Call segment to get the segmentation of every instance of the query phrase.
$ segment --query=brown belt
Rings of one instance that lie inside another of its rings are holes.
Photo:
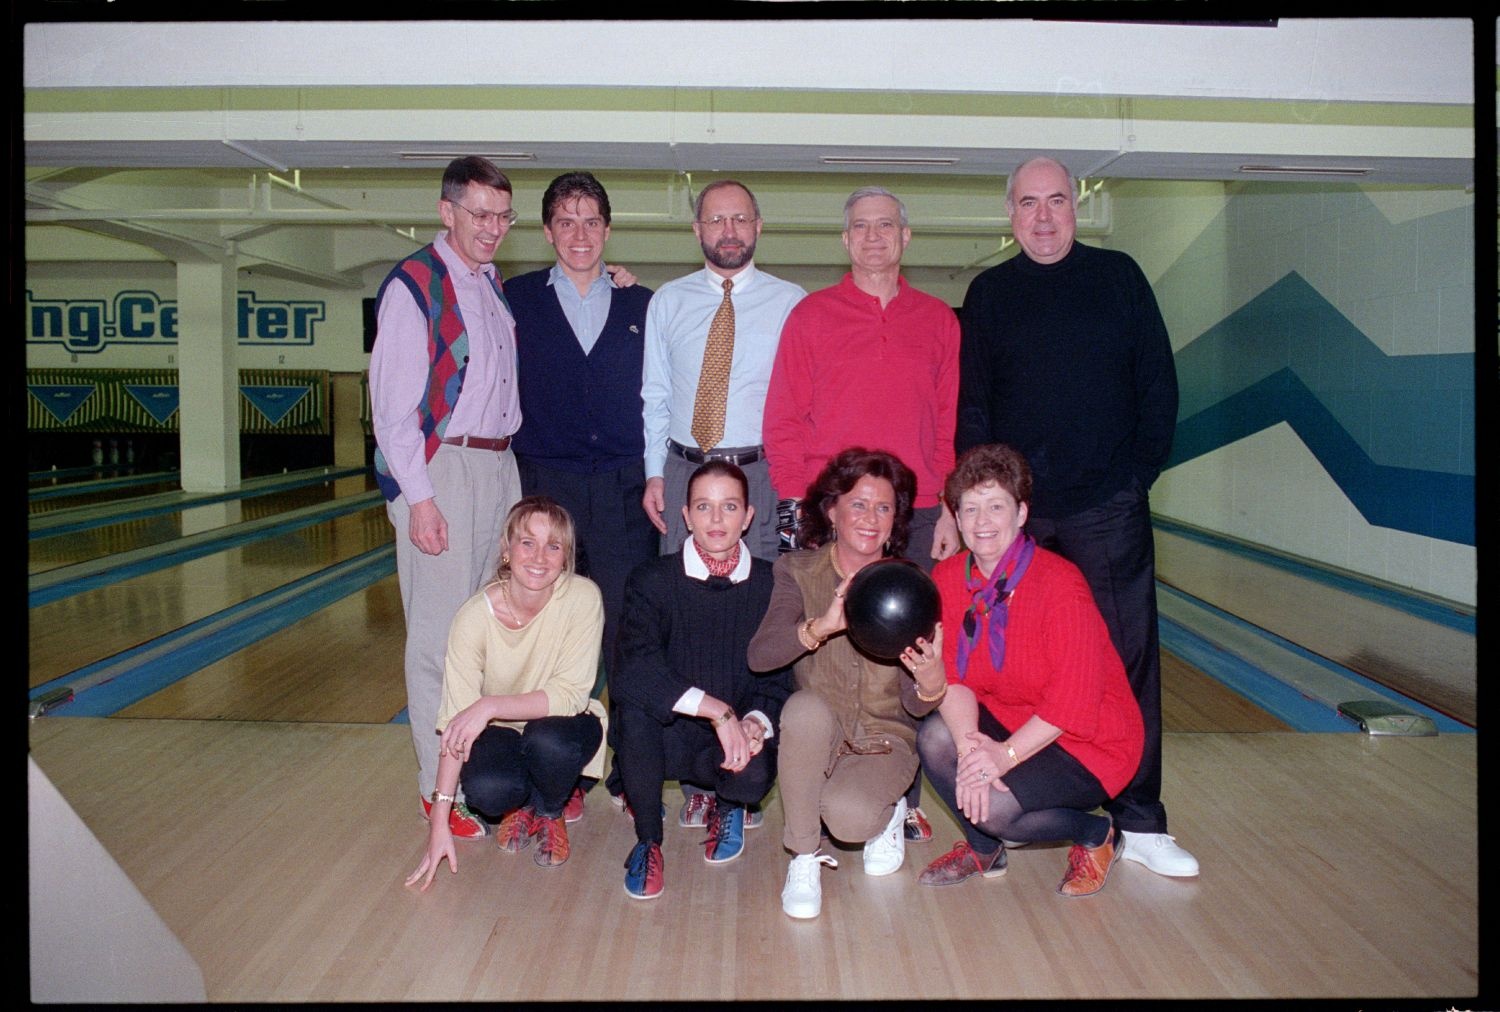
[[[441,442],[445,444],[461,446],[496,452],[507,450],[511,442],[511,437],[491,438],[464,435],[455,437],[442,437]]]

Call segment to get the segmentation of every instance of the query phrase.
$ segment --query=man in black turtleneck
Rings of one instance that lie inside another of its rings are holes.
[[[1048,157],[1024,161],[1007,179],[1006,206],[1020,253],[974,278],[963,302],[956,451],[992,441],[1007,443],[1026,455],[1035,477],[1027,529],[1038,543],[1065,556],[1083,571],[1123,661],[1145,722],[1145,751],[1135,779],[1107,808],[1121,833],[1121,858],[1141,863],[1159,874],[1180,877],[1198,875],[1198,861],[1168,836],[1161,792],[1160,661],[1154,579],[1154,549],[1147,492],[1168,458],[1179,402],[1172,350],[1154,295],[1140,267],[1126,254],[1075,243],[1077,186],[1067,167]]]

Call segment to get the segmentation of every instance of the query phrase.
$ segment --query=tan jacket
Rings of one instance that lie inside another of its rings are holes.
[[[938,705],[917,699],[915,681],[902,665],[883,663],[859,651],[844,632],[834,635],[815,651],[808,652],[798,637],[798,628],[810,617],[824,615],[841,580],[832,563],[832,543],[817,550],[783,554],[773,566],[774,585],[769,608],[748,650],[748,665],[754,670],[770,670],[794,662],[795,689],[816,691],[834,711],[845,741],[859,746],[879,745],[881,737],[900,741],[915,758],[916,721]],[[831,771],[844,744],[836,742],[831,750],[827,769]]]

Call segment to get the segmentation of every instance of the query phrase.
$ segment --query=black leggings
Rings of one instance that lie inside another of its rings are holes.
[[[532,807],[537,815],[552,818],[559,817],[585,764],[595,754],[603,733],[599,718],[587,712],[572,717],[554,716],[527,721],[522,731],[497,725],[489,726],[474,740],[469,758],[461,768],[460,779],[467,804],[494,822],[522,805]]]
[[[1055,742],[1029,758],[1000,778],[1010,790],[990,789],[988,818],[976,825],[963,815],[956,802],[957,747],[942,717],[936,711],[924,719],[919,728],[917,744],[925,774],[962,827],[969,845],[978,853],[991,854],[1001,846],[1000,839],[1022,842],[1068,840],[1094,847],[1104,843],[1111,822],[1107,816],[1089,813],[1109,799],[1096,777]],[[1003,742],[1010,734],[982,705],[979,710],[978,730]]]

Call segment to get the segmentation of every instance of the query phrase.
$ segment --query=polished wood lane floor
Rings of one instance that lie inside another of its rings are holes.
[[[1159,529],[1156,534],[1157,578],[1244,620],[1475,727],[1477,720],[1477,661],[1475,636],[1380,603],[1303,578],[1280,568]]]
[[[117,716],[194,719],[387,723],[406,707],[404,672],[404,621],[397,577],[392,575],[226,657],[121,711]]]
[[[952,821],[932,803],[936,840],[909,848],[907,865],[886,879],[863,876],[858,850],[839,851],[840,868],[824,872],[824,913],[809,923],[786,919],[778,899],[786,867],[776,803],[736,863],[714,868],[702,862],[701,831],[666,828],[666,894],[651,903],[631,900],[620,887],[633,829],[597,789],[572,832],[573,858],[547,871],[486,841],[461,845],[459,873],[444,871],[426,896],[401,886],[422,851],[425,833],[412,793],[410,741],[403,726],[58,718],[31,723],[32,755],[198,960],[214,1001],[880,999],[920,992],[926,998],[1028,998],[1423,997],[1444,1008],[1478,989],[1476,736],[1381,740],[1356,734],[1169,734],[1164,745],[1171,829],[1203,862],[1201,879],[1169,880],[1122,862],[1098,897],[1067,901],[1053,892],[1066,862],[1059,846],[1014,850],[1007,877],[924,890],[915,875],[957,836]]]
[[[367,510],[92,590],[29,610],[30,686],[34,686],[179,628],[218,611],[391,541],[393,531],[382,509]]]
[[[374,487],[373,480],[362,477],[337,479],[331,484],[306,486],[250,498],[232,500],[104,525],[68,534],[28,541],[28,567],[31,574],[153,545],[163,544],[184,536],[276,514],[361,493]]]

